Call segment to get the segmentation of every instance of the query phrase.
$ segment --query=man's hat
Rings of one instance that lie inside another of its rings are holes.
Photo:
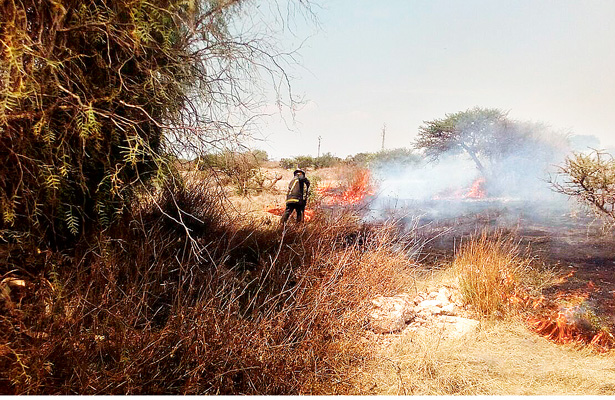
[[[293,173],[293,175],[298,175],[296,174],[301,173],[305,176],[306,175],[305,171],[304,171],[300,169],[296,169]]]

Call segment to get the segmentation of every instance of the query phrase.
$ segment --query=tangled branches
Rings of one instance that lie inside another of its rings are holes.
[[[0,8],[0,241],[10,241],[28,236],[41,248],[65,247],[89,232],[106,228],[117,220],[138,189],[145,183],[159,183],[171,176],[173,153],[188,157],[230,138],[241,124],[236,112],[249,109],[245,99],[250,97],[256,69],[262,68],[283,82],[288,80],[279,60],[284,54],[275,54],[265,41],[246,39],[232,29],[232,22],[240,13],[244,1],[128,0],[3,0]]]
[[[565,181],[561,183],[556,180],[552,180],[551,184],[557,192],[568,195],[594,210],[597,215],[605,218],[611,223],[615,222],[615,161],[612,155],[599,151],[595,151],[590,154],[577,153],[567,158],[564,165],[560,167],[559,174],[565,177]]]

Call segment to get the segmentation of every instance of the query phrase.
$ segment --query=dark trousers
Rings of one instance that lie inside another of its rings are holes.
[[[303,220],[303,216],[305,208],[305,203],[301,202],[296,202],[298,203],[288,203],[286,204],[286,208],[282,216],[281,222],[284,223],[288,220],[294,209],[296,212],[296,218],[297,222],[302,222]]]

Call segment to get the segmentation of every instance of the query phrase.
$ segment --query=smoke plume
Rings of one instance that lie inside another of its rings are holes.
[[[425,157],[414,162],[401,165],[394,163],[380,163],[372,167],[372,175],[379,189],[373,207],[372,217],[381,218],[393,211],[413,210],[432,217],[453,217],[490,208],[506,208],[509,212],[513,209],[531,217],[547,217],[546,213],[565,213],[569,211],[571,203],[567,197],[552,190],[549,180],[572,151],[580,151],[589,146],[600,145],[595,137],[568,136],[555,132],[540,123],[516,122],[506,126],[507,134],[520,138],[508,143],[507,148],[485,162],[483,172],[478,168],[476,163],[467,153],[456,151],[442,153],[434,162]]]

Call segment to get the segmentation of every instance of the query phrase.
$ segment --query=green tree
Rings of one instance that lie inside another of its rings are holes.
[[[266,176],[262,173],[261,168],[262,163],[267,159],[267,153],[261,150],[253,151],[236,151],[226,150],[218,153],[206,154],[198,158],[199,169],[204,170],[211,169],[216,170],[224,174],[230,181],[240,195],[248,195],[250,190],[256,185],[254,189],[263,190],[265,184]]]
[[[509,119],[503,111],[496,109],[477,108],[448,115],[444,118],[426,122],[420,128],[415,144],[415,148],[423,150],[426,156],[432,160],[436,160],[445,155],[466,154],[471,158],[482,175],[489,181],[496,181],[500,175],[516,175],[540,174],[547,166],[569,151],[569,142],[565,135],[553,132],[547,127],[539,123],[516,121]]]
[[[171,169],[168,155],[173,154],[189,159],[235,136],[234,123],[238,114],[250,112],[250,105],[244,101],[252,95],[254,78],[263,67],[278,81],[287,82],[278,53],[266,43],[243,35],[234,24],[246,2],[239,0],[6,0],[0,4],[0,240],[28,236],[42,246],[69,246],[84,233],[108,227],[122,214],[136,192],[149,190],[147,184],[161,184]]]
[[[437,160],[442,154],[454,154],[465,153],[470,156],[483,176],[488,175],[486,163],[492,161],[509,150],[520,139],[511,135],[508,128],[511,123],[503,111],[496,109],[477,108],[446,115],[444,119],[436,119],[432,121],[426,121],[419,129],[417,138],[414,144],[415,148],[424,150],[426,155],[433,160]]]
[[[341,161],[340,157],[335,156],[329,152],[326,153],[318,157],[314,158],[313,164],[315,169],[332,167],[340,163]]]

